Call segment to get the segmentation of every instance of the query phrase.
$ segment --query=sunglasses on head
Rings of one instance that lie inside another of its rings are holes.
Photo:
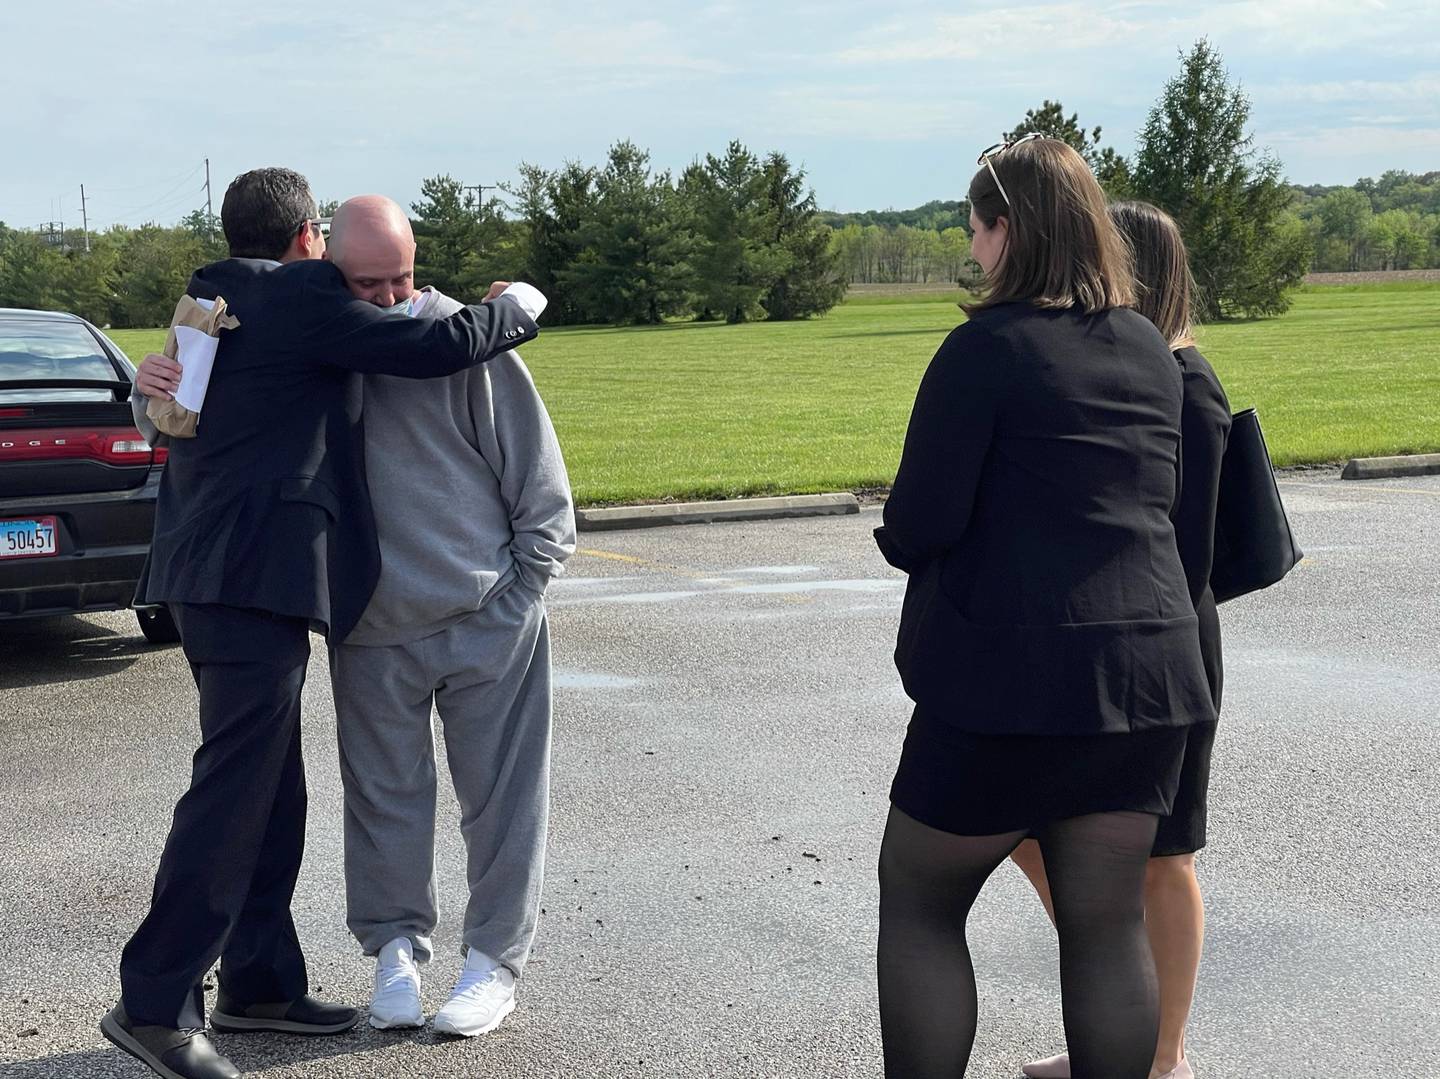
[[[1000,180],[990,159],[1007,150],[1022,143],[1046,137],[1041,133],[1032,132],[1010,141],[1003,141],[993,145],[983,151],[977,159],[977,165],[983,164],[987,167],[994,182],[1007,206],[1012,206],[1011,201]]]

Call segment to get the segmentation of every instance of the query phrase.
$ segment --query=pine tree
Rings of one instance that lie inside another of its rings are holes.
[[[578,304],[600,315],[603,321],[654,324],[685,310],[688,305],[690,236],[681,225],[680,207],[669,173],[651,174],[648,153],[626,139],[611,148],[607,165],[596,177],[594,210],[579,232],[584,245],[570,268],[559,273],[561,288],[575,291]]]
[[[1079,122],[1077,112],[1066,117],[1061,102],[1046,99],[1039,109],[1028,110],[1024,118],[1015,129],[1005,134],[1005,141],[1013,141],[1026,134],[1037,133],[1064,141],[1081,154],[1111,198],[1128,198],[1131,182],[1130,163],[1111,147],[1100,147],[1102,128],[1098,125],[1088,131]]]
[[[1135,194],[1167,210],[1181,227],[1199,291],[1199,313],[1206,319],[1277,314],[1289,308],[1291,291],[1303,277],[1311,254],[1307,235],[1279,226],[1292,198],[1274,157],[1256,152],[1247,129],[1251,102],[1239,87],[1231,85],[1220,55],[1204,38],[1182,57],[1182,72],[1168,82],[1139,137],[1133,176]]]
[[[508,252],[504,249],[508,230],[502,216],[503,204],[494,198],[481,203],[457,180],[446,174],[422,180],[420,200],[411,206],[418,220],[413,222],[417,241],[416,280],[419,285],[431,285],[458,300],[475,303],[484,295],[492,279],[514,269],[508,269]]]
[[[521,184],[517,192],[519,264],[522,278],[540,288],[550,299],[545,321],[550,324],[571,324],[605,320],[605,310],[586,307],[582,294],[562,286],[562,276],[576,264],[584,245],[583,228],[594,212],[596,169],[571,161],[553,173],[529,164],[521,164]]]
[[[764,190],[764,176],[754,156],[739,141],[731,141],[723,158],[707,154],[704,164],[687,169],[680,185],[694,218],[699,247],[695,257],[696,287],[702,317],[711,315],[735,324],[764,315],[761,300],[784,270],[786,255],[768,240]]]
[[[805,188],[803,170],[792,170],[786,156],[772,151],[761,168],[761,189],[764,200],[767,238],[779,272],[760,301],[769,320],[786,320],[808,317],[828,311],[842,299],[847,286],[830,243],[831,230],[820,221],[813,191]]]

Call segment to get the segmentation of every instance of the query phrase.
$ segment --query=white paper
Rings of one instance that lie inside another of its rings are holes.
[[[213,368],[218,347],[219,339],[193,327],[179,326],[175,328],[179,362],[182,366],[181,381],[174,398],[185,408],[197,413],[201,411]]]

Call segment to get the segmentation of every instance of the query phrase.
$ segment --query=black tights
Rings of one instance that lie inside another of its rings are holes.
[[[1158,987],[1144,922],[1143,881],[1158,819],[1149,814],[1112,812],[1053,822],[1037,833],[1053,893],[1059,939],[1063,1015],[1073,1079],[1147,1079],[1158,1036]],[[959,1079],[965,1074],[977,1027],[977,994],[966,934],[967,916],[985,881],[1026,835],[1022,832],[991,836],[960,836],[933,829],[892,808],[880,854],[879,997],[887,1079]]]

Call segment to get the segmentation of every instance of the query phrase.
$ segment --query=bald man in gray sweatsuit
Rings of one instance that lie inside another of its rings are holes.
[[[421,1025],[418,964],[429,960],[438,916],[433,866],[437,790],[431,705],[440,717],[467,852],[469,897],[462,924],[466,959],[449,1001],[434,1018],[436,1030],[470,1036],[491,1030],[513,1009],[515,980],[523,971],[537,923],[547,825],[551,710],[550,656],[543,595],[576,545],[569,481],[553,427],[524,363],[511,352],[482,367],[427,384],[419,393],[403,378],[367,377],[364,408],[366,464],[382,561],[380,581],[358,628],[330,653],[345,801],[345,855],[348,925],[377,967],[369,1022],[379,1028]],[[408,299],[416,317],[444,317],[461,305],[428,288]]]

